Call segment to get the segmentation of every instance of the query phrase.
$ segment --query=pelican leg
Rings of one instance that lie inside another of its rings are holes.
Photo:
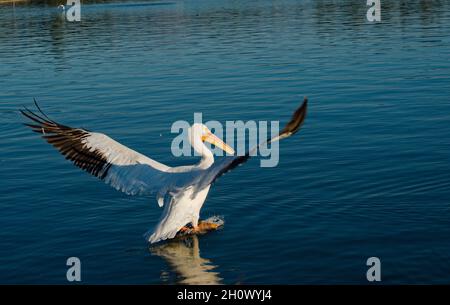
[[[181,228],[178,232],[183,235],[194,234],[201,234],[206,233],[210,231],[217,230],[220,226],[221,225],[212,222],[204,221],[200,221],[197,226],[186,225]]]
[[[182,233],[187,233],[192,230],[192,228],[188,226],[184,226],[178,231]]]
[[[198,233],[203,232],[211,231],[212,230],[216,230],[219,226],[218,224],[210,222],[204,221],[200,221],[197,227],[194,227],[194,231]]]

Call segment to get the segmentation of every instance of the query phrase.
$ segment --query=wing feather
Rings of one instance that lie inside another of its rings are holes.
[[[169,167],[143,155],[121,144],[104,134],[92,132],[81,128],[74,128],[60,124],[50,119],[40,108],[35,101],[36,106],[40,114],[35,113],[27,108],[20,110],[23,115],[33,122],[24,124],[29,127],[34,131],[41,134],[43,138],[76,166],[106,182],[116,189],[131,195],[155,193],[161,192],[161,190],[167,182]]]
[[[240,156],[225,157],[219,162],[213,164],[207,171],[203,177],[201,177],[202,180],[198,187],[200,189],[206,185],[212,183],[216,180],[221,176],[239,166],[248,161],[251,155],[258,149],[260,145],[266,145],[279,140],[289,137],[298,132],[304,121],[306,117],[308,100],[305,96],[303,103],[296,110],[293,114],[291,120],[287,123],[283,129],[277,136],[270,138],[264,143],[256,146],[250,150],[244,155]]]

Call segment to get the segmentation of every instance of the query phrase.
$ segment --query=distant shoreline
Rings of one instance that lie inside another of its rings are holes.
[[[0,0],[0,4],[11,4],[15,2],[18,3],[28,2],[31,0]]]

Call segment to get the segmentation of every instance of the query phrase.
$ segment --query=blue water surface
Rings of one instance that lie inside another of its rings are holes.
[[[82,283],[190,283],[277,284],[366,283],[367,257],[378,256],[382,264],[382,283],[450,283],[450,34],[450,1],[382,1],[382,22],[372,24],[366,20],[366,1],[266,1],[172,0],[168,1],[83,3],[80,24],[64,21],[56,9],[57,3],[0,5],[0,283],[66,283],[66,258],[76,256],[82,261]],[[175,166],[196,161],[191,158],[175,158],[169,148],[175,135],[169,131],[174,120],[193,120],[193,112],[202,112],[205,120],[287,120],[306,94],[310,100],[307,121],[299,134],[280,143],[280,164],[273,168],[260,168],[257,158],[221,178],[212,189],[202,211],[202,218],[220,214],[226,222],[223,230],[190,239],[149,246],[141,235],[156,223],[161,212],[153,197],[130,197],[116,191],[70,164],[56,150],[22,125],[25,120],[17,112],[22,105],[32,106],[34,96],[50,116],[63,124],[103,132],[122,143],[161,162]]]

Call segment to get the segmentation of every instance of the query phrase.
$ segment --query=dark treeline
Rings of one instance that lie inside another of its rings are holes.
[[[3,3],[16,2],[16,4],[21,5],[19,4],[26,5],[51,5],[51,6],[55,5],[64,4],[64,6],[67,2],[67,0],[14,0],[0,0],[0,3]],[[102,3],[117,2],[126,2],[126,0],[122,1],[118,0],[81,0],[81,3],[88,4]],[[141,1],[145,1],[147,0],[143,0]]]

